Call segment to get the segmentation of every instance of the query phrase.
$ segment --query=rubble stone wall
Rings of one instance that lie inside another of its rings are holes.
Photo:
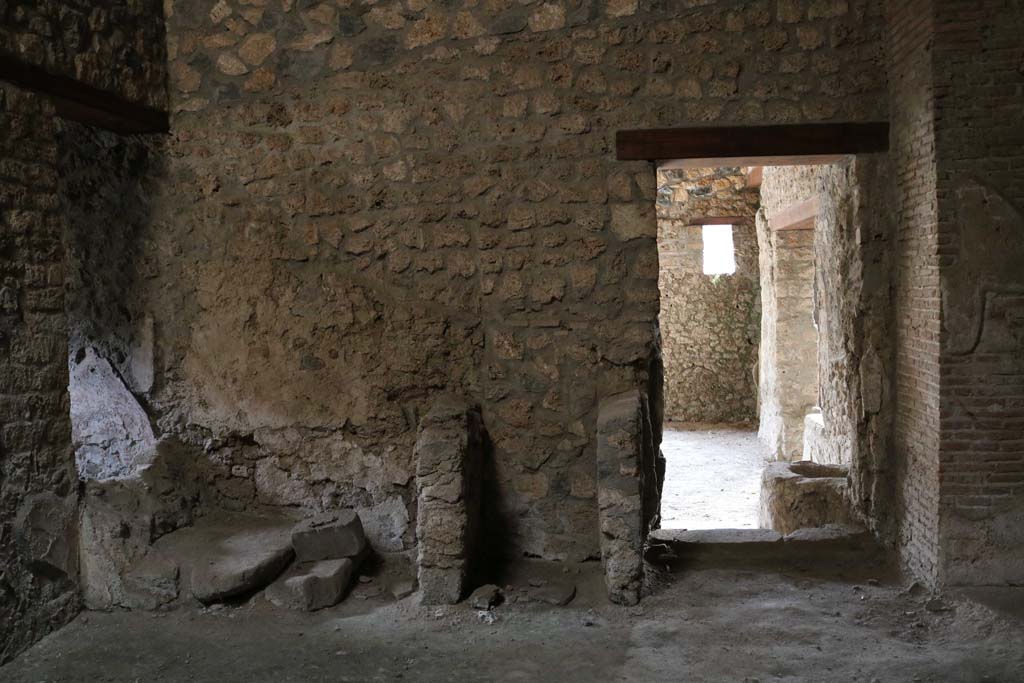
[[[746,187],[746,176],[739,168],[660,170],[658,174],[658,230],[660,310],[659,317],[665,373],[665,416],[669,421],[743,424],[756,422],[756,370],[760,323],[760,301],[755,220],[759,199],[757,189]],[[696,222],[708,217],[732,217],[736,272],[730,275],[704,275],[702,226]]]
[[[159,108],[166,107],[166,48],[162,0],[107,0],[100,2],[85,0],[8,0],[0,5],[0,52],[59,75],[70,77],[80,82],[117,95],[131,101]]]
[[[77,613],[77,483],[72,455],[68,399],[67,332],[64,309],[63,218],[58,195],[57,140],[52,108],[37,96],[0,83],[0,664]]]
[[[1024,578],[1024,441],[1020,438],[1024,420],[1024,256],[1024,145],[1017,122],[1024,118],[1024,70],[1024,46],[1019,38],[1024,27],[1024,8],[1019,3],[959,1],[936,3],[936,40],[932,56],[935,84],[935,152],[937,163],[938,235],[942,309],[940,369],[939,442],[939,581],[947,585],[1020,585]]]
[[[885,116],[880,3],[865,0],[725,3],[652,3],[633,0],[524,2],[246,3],[224,0],[200,11],[192,1],[167,3],[173,129],[166,183],[154,203],[155,276],[147,286],[159,357],[150,405],[160,413],[159,428],[206,447],[240,501],[311,507],[356,506],[365,522],[377,517],[393,550],[413,543],[412,451],[418,417],[435,393],[453,391],[479,402],[494,448],[491,473],[508,553],[578,560],[598,555],[594,443],[598,398],[645,385],[656,338],[658,303],[654,170],[646,163],[616,163],[612,149],[616,129],[721,121],[744,123],[879,119]]]

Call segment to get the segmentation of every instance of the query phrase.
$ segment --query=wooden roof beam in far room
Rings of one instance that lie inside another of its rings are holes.
[[[668,162],[661,167],[730,167],[832,163],[847,155],[888,151],[889,125],[886,121],[867,123],[838,123],[759,126],[715,126],[711,127],[625,130],[616,132],[616,151],[618,160],[647,160]]]

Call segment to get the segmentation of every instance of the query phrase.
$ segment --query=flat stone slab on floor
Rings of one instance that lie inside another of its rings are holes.
[[[172,532],[157,541],[150,553],[159,559],[160,569],[155,572],[152,559],[140,561],[140,567],[149,575],[155,574],[165,579],[158,584],[161,598],[165,598],[171,590],[165,578],[173,575],[176,564],[180,583],[178,596],[190,594],[201,602],[209,604],[252,592],[269,584],[287,567],[294,557],[291,542],[291,532],[295,522],[288,518],[224,514],[203,518],[194,526]],[[136,590],[145,591],[141,584]]]

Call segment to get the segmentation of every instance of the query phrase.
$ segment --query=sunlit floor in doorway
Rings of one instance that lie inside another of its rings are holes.
[[[726,529],[757,528],[760,481],[770,451],[758,440],[756,430],[728,426],[669,423],[664,426],[662,451],[666,459],[666,473],[662,501],[662,529]]]

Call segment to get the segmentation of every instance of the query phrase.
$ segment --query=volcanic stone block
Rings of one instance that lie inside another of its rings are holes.
[[[478,529],[481,458],[482,454],[480,417],[478,411],[456,397],[446,397],[439,400],[420,422],[416,446],[418,505],[417,535],[418,543],[418,580],[424,604],[455,604],[465,592],[472,553]]]
[[[283,528],[264,527],[239,530],[205,550],[205,556],[194,563],[191,579],[191,588],[193,596],[203,603],[215,602],[261,588],[278,576],[291,561],[294,556],[289,532]]]
[[[367,545],[360,518],[354,511],[345,509],[337,512],[324,513],[305,520],[296,525],[292,533],[292,544],[298,561],[302,562],[345,558],[359,556]]]
[[[785,535],[803,528],[815,528],[830,525],[858,525],[847,499],[847,467],[825,465],[807,461],[794,462],[774,462],[767,465],[762,477],[759,517],[759,523],[762,528],[769,528]]]
[[[643,546],[646,535],[645,502],[645,485],[657,487],[656,474],[647,475],[645,465],[646,439],[650,433],[643,395],[636,389],[609,397],[601,402],[598,415],[597,472],[598,499],[602,557],[609,599],[617,604],[633,605],[639,602],[643,576]]]
[[[293,609],[315,610],[332,606],[341,601],[356,569],[356,562],[350,558],[318,561],[311,564],[301,564],[274,582],[266,591],[267,598],[276,605]]]

